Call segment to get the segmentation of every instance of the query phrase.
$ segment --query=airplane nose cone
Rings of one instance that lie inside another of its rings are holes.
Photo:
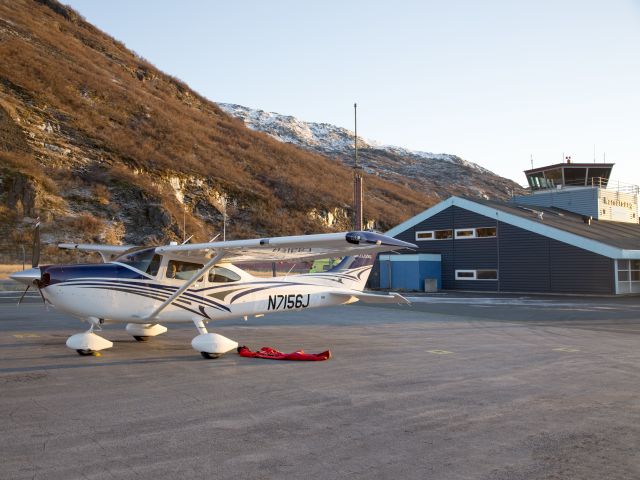
[[[41,269],[36,267],[22,271],[16,272],[9,276],[11,279],[16,281],[27,285],[31,285],[35,280],[41,280]]]

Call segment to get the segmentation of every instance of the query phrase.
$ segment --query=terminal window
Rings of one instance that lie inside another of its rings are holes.
[[[496,227],[482,227],[480,228],[476,228],[476,237],[479,238],[485,238],[496,237],[497,235],[497,231]]]
[[[475,236],[475,229],[456,229],[455,234],[455,238],[474,238]]]
[[[640,260],[617,260],[618,273],[617,280],[618,289],[617,293],[640,293]]]
[[[416,240],[432,240],[433,238],[433,231],[418,231],[420,232],[416,232]]]
[[[435,232],[435,239],[451,239],[453,236],[453,231],[451,230],[438,230],[436,231]]]
[[[478,227],[476,228],[460,229],[456,229],[455,234],[455,239],[462,239],[485,238],[493,238],[497,236],[497,227]]]
[[[416,240],[423,240],[421,241],[430,240],[444,240],[453,238],[453,230],[449,229],[445,230],[421,231],[416,231]]]
[[[495,269],[478,269],[476,270],[455,270],[455,276],[456,280],[498,280],[498,271]]]

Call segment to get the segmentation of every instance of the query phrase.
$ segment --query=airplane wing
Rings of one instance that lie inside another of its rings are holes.
[[[329,294],[345,298],[351,297],[353,302],[360,300],[365,303],[374,303],[379,304],[383,303],[404,304],[411,304],[411,302],[400,294],[393,292],[386,294],[376,294],[360,292],[346,291],[343,292],[339,291],[333,291]]]
[[[233,263],[283,261],[297,261],[373,253],[409,248],[414,249],[416,245],[373,232],[354,231],[350,232],[268,238],[204,243],[194,244],[161,246],[156,248],[157,253],[177,253],[211,255],[218,255],[223,254],[224,261]]]
[[[130,245],[108,245],[86,244],[62,243],[57,246],[63,249],[68,249],[89,252],[96,252],[100,254],[104,262],[107,262],[136,246]]]

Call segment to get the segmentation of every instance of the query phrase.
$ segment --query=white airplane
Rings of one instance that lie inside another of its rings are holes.
[[[90,330],[70,336],[65,345],[83,355],[88,355],[113,346],[112,342],[95,334],[104,323],[126,323],[126,331],[140,341],[167,332],[164,322],[193,322],[199,334],[192,341],[192,347],[206,358],[215,358],[238,347],[237,342],[218,334],[208,332],[205,325],[210,321],[261,315],[273,312],[293,311],[352,303],[358,301],[381,303],[410,303],[399,294],[370,294],[363,291],[378,252],[417,247],[412,244],[376,233],[362,231],[177,245],[173,244],[159,247],[138,247],[82,244],[59,244],[61,248],[100,253],[105,263],[38,266],[39,252],[39,235],[36,228],[33,268],[12,274],[12,279],[38,289],[43,298],[58,310],[80,318],[90,324]],[[237,267],[232,263],[255,262],[296,261],[345,256],[340,263],[326,272],[258,278]]]

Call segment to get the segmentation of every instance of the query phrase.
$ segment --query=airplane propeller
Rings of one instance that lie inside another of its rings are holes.
[[[34,229],[33,241],[32,250],[32,268],[38,268],[39,264],[40,256],[40,220],[38,216]],[[21,304],[32,284],[36,287],[44,303],[46,304],[46,301],[40,289],[40,281],[36,278],[32,283],[28,284],[27,287],[20,298],[18,304],[19,305]]]

